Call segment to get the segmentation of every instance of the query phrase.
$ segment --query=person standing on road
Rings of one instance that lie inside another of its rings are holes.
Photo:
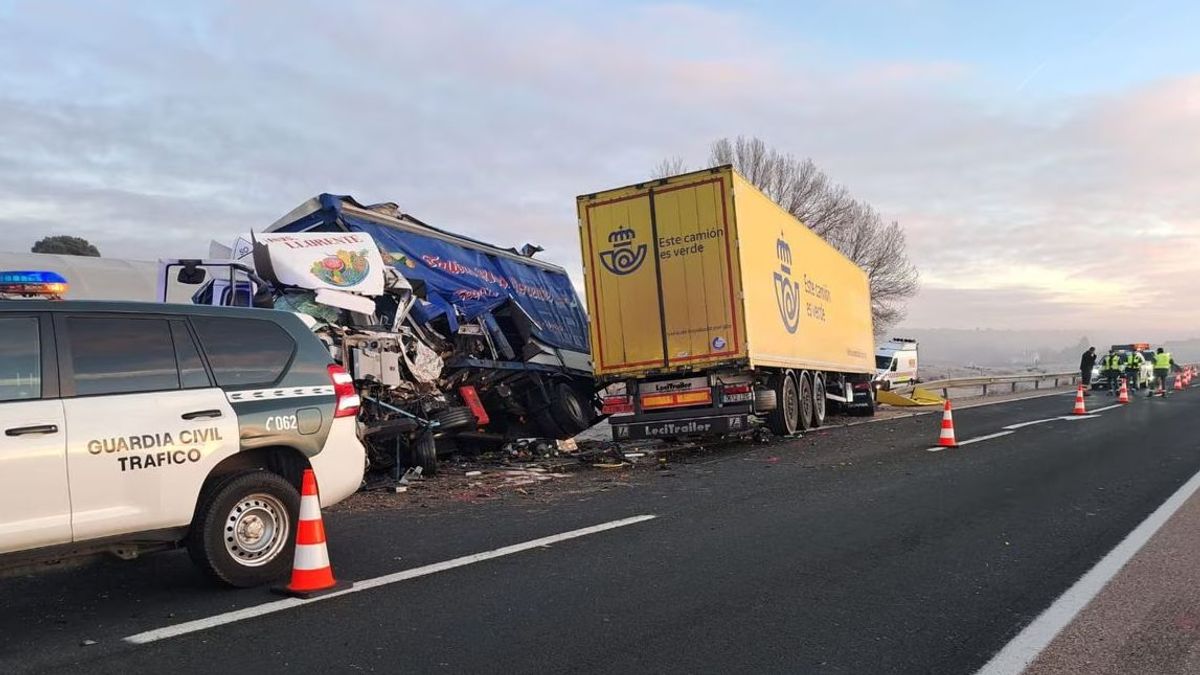
[[[1112,396],[1116,394],[1118,384],[1118,380],[1122,372],[1122,361],[1119,354],[1115,350],[1111,350],[1102,361],[1102,372],[1106,379],[1106,386],[1108,395]]]
[[[1140,352],[1135,349],[1130,352],[1126,362],[1126,373],[1127,385],[1132,391],[1138,389],[1144,358]]]
[[[1090,392],[1093,369],[1095,365],[1097,357],[1095,347],[1091,346],[1082,354],[1080,365],[1081,381],[1084,387],[1085,396],[1090,396]]]
[[[1164,351],[1163,347],[1158,347],[1154,359],[1154,366],[1155,382],[1159,391],[1164,398],[1167,394],[1167,379],[1171,371],[1172,367],[1176,365],[1169,353]],[[1147,396],[1153,396],[1155,392],[1153,386]]]

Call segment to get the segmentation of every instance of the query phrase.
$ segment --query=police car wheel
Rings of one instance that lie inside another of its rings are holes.
[[[194,562],[207,574],[228,585],[238,587],[252,587],[281,578],[288,572],[294,549],[294,524],[299,511],[299,496],[295,487],[279,475],[265,471],[253,471],[228,478],[206,493],[189,533],[188,550]]]

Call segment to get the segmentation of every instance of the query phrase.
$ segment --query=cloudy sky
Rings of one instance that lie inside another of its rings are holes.
[[[1200,238],[1200,4],[1185,1],[968,3],[947,0],[643,3],[613,1],[548,3],[359,1],[71,3],[0,1],[0,250],[23,250],[48,233],[83,235],[110,257],[204,255],[208,243],[261,227],[318,192],[350,193],[363,201],[393,201],[428,222],[507,245],[536,241],[579,278],[574,195],[641,180],[664,156],[679,155],[698,169],[712,138],[750,134],[817,164],[905,228],[924,286],[905,323],[918,327],[1084,329],[1123,323],[1162,336],[1195,334]]]

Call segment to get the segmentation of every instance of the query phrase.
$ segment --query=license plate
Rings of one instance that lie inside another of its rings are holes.
[[[683,420],[641,423],[621,424],[613,425],[613,440],[627,440],[683,436],[720,434],[741,432],[749,429],[749,417],[745,415],[712,417]]]

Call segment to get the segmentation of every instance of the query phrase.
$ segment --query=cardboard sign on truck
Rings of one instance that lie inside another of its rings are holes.
[[[606,401],[615,438],[673,437],[745,431],[761,417],[776,434],[789,434],[823,423],[828,402],[869,412],[874,406],[870,382],[875,368],[868,280],[859,268],[727,166],[585,195],[577,199],[595,376],[607,383],[624,382],[627,394]]]

